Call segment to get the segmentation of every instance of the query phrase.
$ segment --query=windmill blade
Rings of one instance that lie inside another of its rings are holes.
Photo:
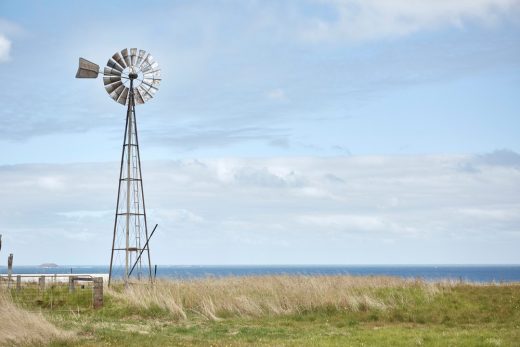
[[[119,81],[121,81],[121,76],[115,76],[109,75],[111,76],[104,76],[103,79],[104,85],[112,84],[113,83]]]
[[[123,69],[127,67],[127,65],[122,57],[119,52],[116,52],[112,57],[112,59],[118,63]]]
[[[124,84],[120,81],[118,81],[116,82],[105,86],[106,91],[111,95],[116,89],[123,85]]]
[[[115,69],[121,72],[125,69],[119,65],[116,61],[111,58],[110,58],[107,63],[107,66],[111,68]]]
[[[145,101],[141,95],[139,88],[135,88],[134,91],[134,97],[136,104],[144,104]]]
[[[97,78],[99,73],[99,66],[96,64],[85,59],[80,57],[79,60],[79,64],[76,76],[76,78]]]
[[[106,76],[121,76],[121,71],[117,70],[113,68],[107,67],[105,67],[103,73]]]
[[[142,60],[140,65],[138,66],[141,71],[145,68],[144,67],[148,66],[149,65],[147,60],[149,55],[150,54],[146,53]]]
[[[131,48],[130,51],[130,57],[131,65],[134,66],[136,65],[137,55],[137,48]]]
[[[128,48],[127,50],[126,48],[121,51],[121,54],[128,67],[132,66],[131,61],[129,55]]]
[[[146,91],[147,91],[148,95],[150,95],[151,99],[152,98],[155,96],[156,90],[152,88],[148,88]]]
[[[147,60],[149,64],[151,64],[155,62],[155,60],[151,54],[148,54],[147,59],[145,60]]]
[[[137,67],[141,67],[139,66],[141,65],[143,61],[146,56],[146,51],[142,50],[139,50],[139,53],[136,64]]]
[[[110,97],[116,101],[118,101],[119,97],[123,94],[124,90],[128,88],[122,84],[120,86],[111,93],[110,92]]]
[[[142,93],[144,93],[144,95],[143,96],[147,94],[151,97],[153,97],[153,92],[154,94],[153,88],[146,83],[142,83],[139,87]]]
[[[117,102],[123,105],[127,105],[126,104],[128,97],[128,93],[129,89],[125,87],[121,94],[117,100]]]
[[[160,80],[161,75],[161,71],[158,69],[154,71],[149,71],[145,73],[143,73],[144,77],[147,78],[159,79]]]
[[[120,83],[115,83],[116,87],[111,89],[113,90],[109,93],[112,98],[117,101],[117,100],[123,91],[125,87],[124,84]]]
[[[143,63],[140,68],[143,72],[143,73],[149,70],[150,70],[151,66],[155,63],[155,61],[152,55],[148,54],[144,60]]]
[[[156,95],[154,94],[158,91],[156,90],[158,89],[151,87],[146,91],[151,95],[152,95],[152,97]]]
[[[149,87],[156,90],[158,89],[160,82],[160,80],[148,79],[145,78],[142,83],[143,83]]]
[[[157,63],[153,61],[152,62],[148,61],[147,62],[146,66],[145,66],[141,69],[143,73],[153,72],[157,70],[158,70],[158,63]]]
[[[144,102],[145,102],[153,98],[153,95],[147,92],[148,91],[144,89],[143,85],[141,85],[136,89],[138,89],[142,97]]]
[[[156,71],[152,73],[144,73],[143,75],[143,79],[150,80],[156,80],[161,81],[161,74],[159,70]]]

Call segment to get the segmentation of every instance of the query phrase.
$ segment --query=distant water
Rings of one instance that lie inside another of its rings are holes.
[[[229,266],[183,266],[159,265],[157,269],[157,277],[166,278],[191,278],[214,277],[260,275],[277,275],[281,274],[292,275],[354,275],[358,276],[379,275],[396,276],[406,278],[422,278],[428,280],[449,279],[476,282],[520,282],[520,265],[402,265],[267,265],[255,265],[247,266],[243,265]],[[20,274],[39,273],[43,274],[68,273],[83,274],[108,273],[108,266],[86,266],[68,265],[51,268],[42,268],[38,266],[13,266],[13,272]],[[0,273],[5,274],[7,270],[5,266],[0,267]],[[115,276],[122,274],[122,268],[117,268]]]

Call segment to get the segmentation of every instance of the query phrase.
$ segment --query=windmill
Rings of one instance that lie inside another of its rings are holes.
[[[139,279],[146,275],[151,281],[152,275],[149,246],[148,242],[155,229],[149,236],[146,213],[135,109],[135,104],[143,104],[152,98],[158,89],[161,80],[160,69],[152,56],[145,51],[134,48],[118,51],[108,60],[107,65],[101,73],[99,66],[83,58],[79,58],[79,65],[76,78],[97,78],[100,72],[103,76],[103,82],[106,90],[112,99],[127,107],[125,129],[120,168],[117,202],[116,207],[108,285],[114,276],[114,268],[120,265],[124,268],[123,279],[127,285],[132,274]]]

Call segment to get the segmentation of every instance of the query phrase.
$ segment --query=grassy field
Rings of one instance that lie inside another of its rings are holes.
[[[10,312],[17,311],[21,315],[20,321],[37,320],[32,326],[11,320],[10,329],[25,331],[26,336],[12,334],[10,341],[4,338],[5,309],[0,308],[0,345],[99,346],[520,346],[520,284],[475,284],[444,282],[431,283],[383,277],[317,276],[267,276],[179,281],[162,281],[153,286],[138,283],[125,290],[120,284],[105,292],[105,306],[99,310],[43,310],[43,315],[28,313],[9,302]],[[4,296],[1,308],[8,301]]]

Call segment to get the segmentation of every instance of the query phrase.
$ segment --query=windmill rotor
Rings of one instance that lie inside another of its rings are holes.
[[[130,98],[130,90],[133,86],[134,100],[135,104],[143,104],[154,97],[159,87],[161,80],[161,72],[158,64],[152,56],[144,50],[135,48],[126,48],[114,54],[108,60],[102,72],[98,65],[83,58],[79,58],[79,65],[76,78],[97,78],[99,74],[103,74],[103,83],[108,94],[115,101],[123,105],[128,105]]]

